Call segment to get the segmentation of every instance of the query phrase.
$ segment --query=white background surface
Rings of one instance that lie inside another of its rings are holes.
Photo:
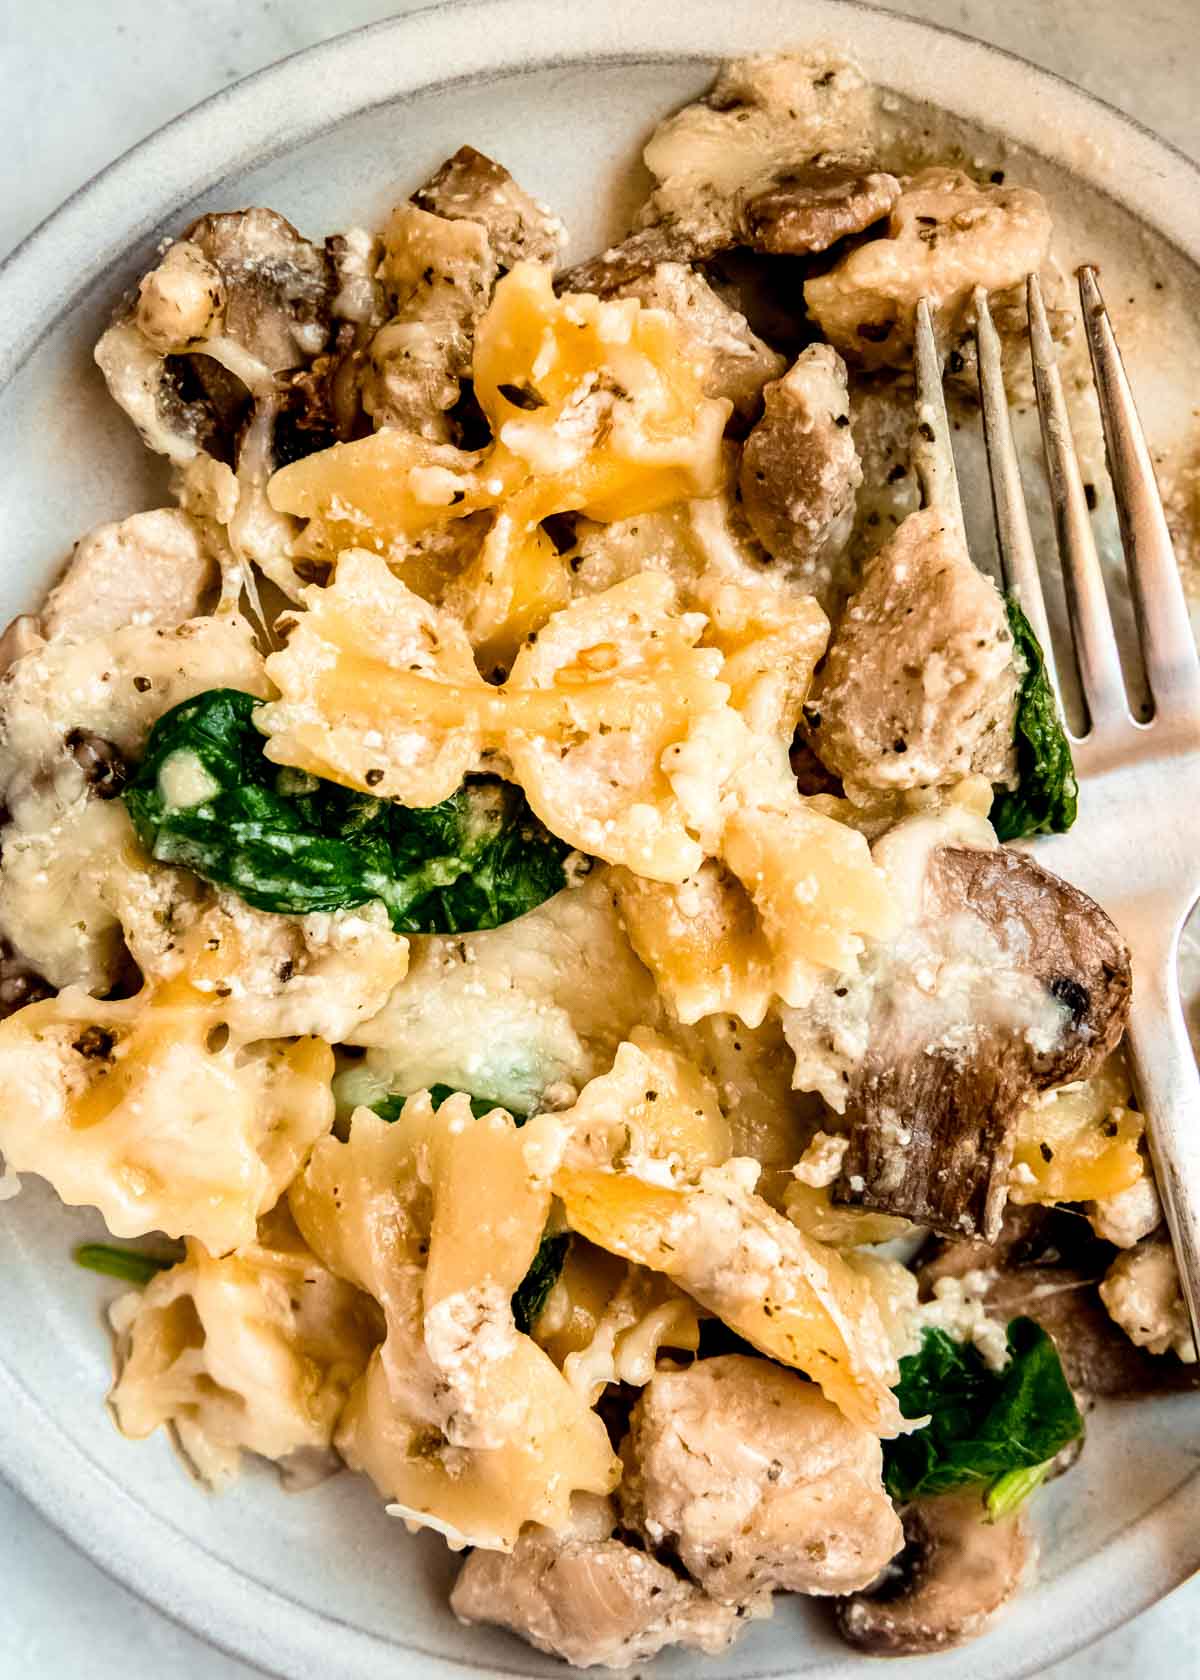
[[[383,0],[0,0],[0,257],[97,170],[167,119],[219,88],[279,57],[346,29],[413,7]],[[0,1680],[240,1680],[258,1672],[216,1653],[101,1574],[0,1481]],[[937,21],[1016,51],[1102,95],[1200,159],[1200,77],[1196,51],[1200,0],[1006,0],[880,0],[891,9]],[[1156,1680],[1200,1674],[1200,1580],[1195,1580],[1138,1621],[1085,1653],[1046,1672],[1046,1680]]]

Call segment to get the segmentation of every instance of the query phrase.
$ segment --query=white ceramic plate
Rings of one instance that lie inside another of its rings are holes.
[[[95,522],[165,500],[161,472],[105,397],[89,351],[117,295],[145,265],[157,240],[202,210],[267,202],[313,235],[377,215],[464,140],[493,153],[566,217],[579,255],[601,244],[643,185],[635,168],[640,141],[661,113],[703,89],[719,57],[828,42],[852,52],[876,82],[954,113],[966,148],[1049,192],[1065,259],[1100,258],[1110,302],[1137,301],[1144,324],[1122,330],[1153,433],[1177,438],[1200,380],[1200,177],[1180,154],[1074,88],[993,49],[901,18],[835,0],[662,0],[582,6],[555,0],[490,0],[490,4],[437,7],[318,46],[227,90],[161,131],[87,186],[17,252],[0,277],[0,488],[7,563],[0,579],[0,619],[33,603],[76,536]],[[345,1474],[300,1499],[282,1495],[269,1471],[253,1471],[220,1500],[190,1486],[162,1435],[143,1445],[122,1441],[102,1408],[110,1361],[100,1313],[107,1287],[71,1266],[69,1248],[96,1225],[33,1182],[0,1212],[0,1465],[32,1501],[105,1569],[210,1640],[278,1675],[403,1680],[439,1674],[562,1675],[562,1668],[499,1633],[457,1627],[445,1606],[454,1563],[436,1538],[409,1539],[361,1481]],[[991,1636],[963,1651],[905,1665],[924,1680],[1031,1675],[1135,1614],[1200,1565],[1200,1412],[1186,1395],[1094,1416],[1081,1466],[1041,1496],[1042,1578]],[[809,1602],[783,1599],[777,1614],[719,1659],[664,1655],[654,1674],[730,1680],[865,1673]]]

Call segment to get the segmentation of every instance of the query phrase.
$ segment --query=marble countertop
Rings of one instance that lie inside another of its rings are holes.
[[[340,31],[415,7],[391,0],[156,0],[59,0],[51,7],[24,0],[0,0],[0,67],[6,95],[0,107],[0,257],[99,168],[178,112],[251,71]],[[105,1576],[0,1481],[0,1679],[140,1680],[241,1680],[258,1672],[213,1650]],[[1019,53],[1077,82],[1134,115],[1192,155],[1200,159],[1200,103],[1196,96],[1195,45],[1198,0],[1025,0],[880,0],[891,9],[942,23]],[[1046,1672],[1042,1680],[1165,1680],[1166,1675],[1200,1673],[1200,1579],[1194,1580],[1146,1615],[1088,1651]]]

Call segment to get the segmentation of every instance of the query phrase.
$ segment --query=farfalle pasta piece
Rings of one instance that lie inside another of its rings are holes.
[[[118,1377],[108,1398],[122,1433],[140,1440],[161,1426],[171,1426],[191,1466],[210,1486],[221,1487],[237,1474],[244,1451],[270,1459],[301,1479],[337,1467],[332,1451],[334,1426],[384,1329],[374,1301],[331,1273],[306,1246],[282,1206],[261,1221],[256,1239],[222,1258],[213,1258],[200,1242],[190,1241],[185,1259],[153,1279],[144,1291],[121,1296],[110,1312],[117,1335]]]
[[[492,505],[514,485],[515,470],[502,477],[499,467],[486,467],[483,454],[466,452],[390,426],[367,437],[331,446],[287,465],[272,475],[267,492],[273,509],[308,520],[302,539],[307,552],[332,559],[345,549],[362,548],[383,555],[403,573],[408,544],[435,526],[457,521]]]
[[[709,619],[704,645],[717,647],[723,654],[722,680],[730,686],[730,705],[738,711],[753,734],[777,739],[789,748],[816,668],[828,645],[830,622],[814,597],[779,588],[727,579],[704,579],[696,589],[698,604]]]
[[[723,658],[717,650],[696,647],[706,623],[700,614],[675,613],[675,587],[663,574],[643,573],[560,612],[516,660],[508,688],[526,695],[562,696],[568,707],[567,727],[556,733],[524,727],[516,706],[503,742],[532,808],[551,830],[580,849],[655,880],[682,881],[699,868],[705,854],[664,767],[669,752],[684,742],[704,715],[721,711],[728,689],[718,680]]]
[[[0,1112],[0,1151],[11,1169],[45,1176],[66,1204],[97,1206],[114,1235],[132,1238],[159,1229],[174,1237],[197,1237],[214,1256],[254,1240],[257,1219],[272,1208],[334,1116],[332,1050],[317,1037],[247,1043],[231,1033],[221,996],[198,988],[196,968],[163,986],[120,1001],[99,1001],[74,988],[23,1009],[0,1024],[0,1075],[9,1099]]]
[[[773,953],[773,987],[785,1004],[800,1007],[808,1000],[824,971],[852,972],[868,938],[884,938],[895,926],[895,910],[882,873],[874,864],[864,836],[813,809],[797,794],[782,808],[770,804],[735,810],[726,822],[722,838],[722,857],[745,887],[757,910],[763,935]]]
[[[775,991],[773,956],[752,902],[740,882],[715,860],[706,860],[695,873],[679,884],[650,881],[625,869],[613,870],[612,879],[617,904],[632,947],[654,976],[659,988],[678,1021],[689,1025],[716,1013],[735,1015],[752,1027],[762,1023]]]
[[[698,1068],[662,1036],[644,1027],[636,1027],[618,1048],[611,1069],[589,1081],[573,1107],[531,1120],[524,1134],[534,1161],[540,1159],[543,1145],[565,1147],[567,1159],[576,1164],[619,1164],[624,1171],[648,1174],[655,1182],[693,1179],[703,1168],[723,1162],[730,1154],[730,1131],[714,1089]]]
[[[766,1355],[810,1375],[849,1419],[887,1437],[905,1427],[892,1387],[899,1375],[896,1353],[870,1282],[833,1250],[812,1240],[754,1193],[759,1164],[738,1159],[703,1171],[697,1184],[682,1187],[655,1185],[628,1173],[562,1164],[552,1178],[570,1226],[601,1247],[666,1275]]]
[[[397,1515],[416,1525],[435,1527],[452,1542],[510,1550],[524,1522],[564,1525],[572,1491],[609,1492],[619,1472],[602,1423],[576,1396],[546,1353],[515,1327],[509,1300],[535,1253],[549,1207],[549,1188],[528,1172],[517,1128],[502,1110],[475,1120],[465,1097],[448,1099],[435,1114],[427,1094],[416,1096],[391,1126],[366,1110],[356,1111],[346,1144],[331,1138],[320,1145],[289,1199],[301,1231],[331,1268],[373,1294],[384,1310],[388,1335],[350,1399],[337,1440],[349,1464],[368,1473]]]
[[[723,478],[721,442],[731,403],[703,396],[707,358],[686,355],[676,321],[664,310],[645,308],[636,298],[602,300],[589,293],[555,296],[550,269],[521,262],[502,280],[477,331],[473,369],[476,394],[501,448],[524,464],[530,476],[557,484],[562,502],[602,521],[617,520],[717,490]]]
[[[660,1350],[695,1353],[699,1346],[699,1312],[694,1302],[662,1274],[639,1266],[627,1265],[623,1277],[605,1304],[589,1340],[564,1358],[562,1374],[588,1405],[595,1405],[609,1383],[620,1383],[633,1388],[644,1388],[654,1376]]]
[[[562,497],[553,484],[532,481],[501,505],[477,554],[446,589],[445,606],[462,620],[482,670],[504,679],[520,646],[546,623],[550,616],[568,604],[571,595],[568,568],[540,521],[562,508]]]
[[[412,968],[378,1015],[354,1030],[351,1041],[368,1049],[366,1058],[338,1083],[358,1086],[352,1099],[370,1104],[387,1092],[409,1093],[437,1084],[471,1092],[523,1115],[548,1104],[551,1092],[559,1102],[611,1065],[618,1045],[636,1024],[653,1020],[657,1011],[653,981],[631,950],[613,905],[608,870],[597,867],[572,890],[560,892],[515,922],[469,934],[414,937]]]
[[[333,587],[304,590],[305,611],[297,616],[286,646],[267,661],[267,670],[282,696],[256,713],[256,723],[270,736],[265,752],[271,760],[417,807],[436,804],[458,789],[467,770],[477,768],[492,692],[478,675],[468,640],[458,622],[430,606],[393,576],[382,559],[354,548],[341,555]]]
[[[669,748],[687,737],[699,717],[721,708],[728,690],[718,680],[720,651],[695,647],[706,623],[701,615],[674,613],[675,587],[662,575],[645,573],[561,611],[520,653],[507,684],[496,688],[479,677],[462,627],[409,591],[377,557],[352,549],[341,557],[332,587],[310,589],[287,646],[267,662],[283,698],[260,709],[256,720],[270,736],[267,757],[411,805],[430,805],[450,795],[490,749],[506,752],[536,814],[558,836],[591,854],[663,880],[682,879],[704,859],[660,762]]]
[[[189,949],[204,949],[204,989],[222,997],[222,1018],[240,1040],[315,1035],[339,1043],[379,1012],[408,971],[409,941],[392,930],[385,907],[377,901],[346,910],[288,915],[257,910],[229,891],[176,905],[170,918],[156,913],[161,895],[154,886],[176,873],[151,865],[127,870],[109,884],[109,894],[131,952],[148,983],[163,983],[186,971]],[[190,931],[186,942],[179,937],[186,926]]]
[[[1083,1202],[1116,1196],[1137,1186],[1149,1171],[1143,1148],[1144,1119],[1133,1106],[1133,1094],[1125,1058],[1118,1050],[1091,1077],[1036,1095],[1018,1119],[1008,1198],[1017,1203]]]
[[[493,429],[494,443],[473,455],[390,424],[370,438],[334,446],[280,470],[268,486],[272,508],[310,520],[301,541],[305,552],[329,559],[350,546],[376,551],[423,594],[430,586],[411,546],[437,525],[494,508],[494,522],[476,557],[450,583],[450,603],[465,625],[484,669],[507,668],[522,640],[569,600],[569,574],[540,523],[554,513],[579,509],[597,520],[621,519],[718,491],[727,471],[721,440],[731,404],[703,395],[707,361],[687,354],[672,315],[632,299],[602,301],[591,295],[556,297],[549,268],[520,261],[500,282],[475,334],[473,367],[474,391]],[[430,221],[423,211],[405,207],[404,218]]]

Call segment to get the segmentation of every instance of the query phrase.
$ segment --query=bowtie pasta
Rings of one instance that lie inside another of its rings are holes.
[[[174,505],[101,526],[82,541],[41,609],[9,627],[0,660],[0,1200],[32,1173],[123,1242],[82,1244],[80,1262],[136,1285],[114,1302],[113,1418],[130,1438],[168,1429],[201,1479],[222,1487],[255,1455],[300,1487],[347,1466],[400,1522],[467,1549],[452,1605],[578,1664],[641,1665],[668,1643],[717,1653],[785,1590],[833,1598],[844,1636],[866,1649],[934,1649],[964,1636],[1016,1587],[1030,1548],[1018,1507],[1081,1432],[1069,1322],[1044,1304],[1095,1283],[1072,1272],[1051,1204],[1083,1203],[1096,1241],[1122,1250],[1102,1297],[1142,1347],[1194,1359],[1119,1042],[1129,1001],[1128,952],[1100,909],[1003,842],[1070,822],[1077,789],[1034,635],[938,509],[918,506],[909,440],[912,314],[928,296],[952,377],[965,363],[975,287],[989,288],[1014,362],[1008,292],[1036,269],[1055,300],[1048,211],[1037,193],[945,168],[912,169],[857,68],[823,51],[726,65],[710,95],[663,122],[644,152],[654,188],[625,239],[563,271],[563,225],[493,160],[465,145],[385,220],[313,243],[270,209],[207,214],[165,244],[95,351],[112,396],[170,470]],[[1006,1257],[1034,1254],[1030,1288]]]

